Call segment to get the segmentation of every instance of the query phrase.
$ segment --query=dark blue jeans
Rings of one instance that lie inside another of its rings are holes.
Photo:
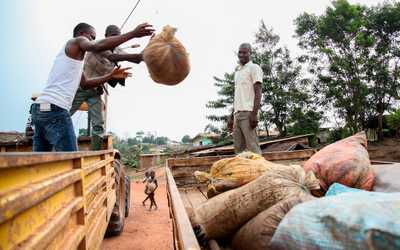
[[[40,111],[40,104],[33,104],[31,108],[32,120],[34,127],[33,147],[33,151],[38,152],[46,152],[55,150],[56,151],[77,151],[77,143],[75,134],[72,122],[70,115],[68,111],[55,105],[51,104],[51,111]]]

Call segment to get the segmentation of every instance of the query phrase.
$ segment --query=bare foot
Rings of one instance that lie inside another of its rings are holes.
[[[145,202],[142,202],[143,206],[145,206]]]

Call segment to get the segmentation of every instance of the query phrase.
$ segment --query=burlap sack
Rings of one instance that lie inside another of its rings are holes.
[[[365,133],[362,132],[334,143],[325,147],[312,156],[304,165],[304,170],[314,172],[316,176],[320,181],[321,191],[326,192],[331,184],[335,183],[339,183],[350,187],[368,190],[372,190],[374,179],[374,173],[371,166],[368,152],[366,148],[367,146],[367,141]]]
[[[383,165],[373,166],[373,169],[375,173],[376,177],[374,183],[373,191],[380,192],[384,192],[388,193],[399,192],[400,194],[400,164],[396,164],[392,165],[391,164],[387,165]]]
[[[188,54],[182,44],[174,37],[176,29],[168,25],[164,27],[162,32],[151,39],[144,51],[143,58],[149,71],[151,77],[155,82],[168,85],[175,85],[184,80],[189,73],[190,69]]]
[[[194,174],[196,178],[199,182],[209,182],[208,191],[208,199],[218,194],[244,185],[254,180],[261,175],[268,169],[275,164],[266,160],[260,155],[249,152],[244,152],[235,157],[223,159],[216,162],[210,167],[210,173],[208,173],[197,171]]]
[[[319,189],[319,182],[311,171],[307,175],[301,166],[285,166],[276,164],[255,180],[239,188],[225,192],[203,203],[195,209],[195,226],[200,227],[201,232],[206,238],[211,239],[223,238],[231,235],[249,220],[258,214],[274,205],[278,202],[293,196],[298,196],[309,193],[309,190]]]
[[[315,199],[313,196],[307,194],[302,196],[294,197],[289,198],[281,201],[270,208],[260,213],[245,224],[235,235],[232,242],[232,246],[234,250],[246,250],[250,249],[255,250],[263,250],[270,249],[269,245],[275,231],[281,221],[288,212],[295,206],[300,203]]]

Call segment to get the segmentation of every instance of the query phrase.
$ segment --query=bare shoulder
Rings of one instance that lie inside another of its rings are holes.
[[[84,56],[84,53],[81,48],[81,45],[80,45],[82,42],[89,41],[87,38],[80,36],[81,37],[76,37],[71,39],[67,41],[65,49],[65,52],[67,56],[73,59],[79,60],[83,60]]]

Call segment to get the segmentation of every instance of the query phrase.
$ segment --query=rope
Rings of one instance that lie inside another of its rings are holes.
[[[120,29],[122,30],[128,20],[136,8],[140,2],[142,0],[138,0],[128,16],[127,16],[125,20],[121,26]]]

